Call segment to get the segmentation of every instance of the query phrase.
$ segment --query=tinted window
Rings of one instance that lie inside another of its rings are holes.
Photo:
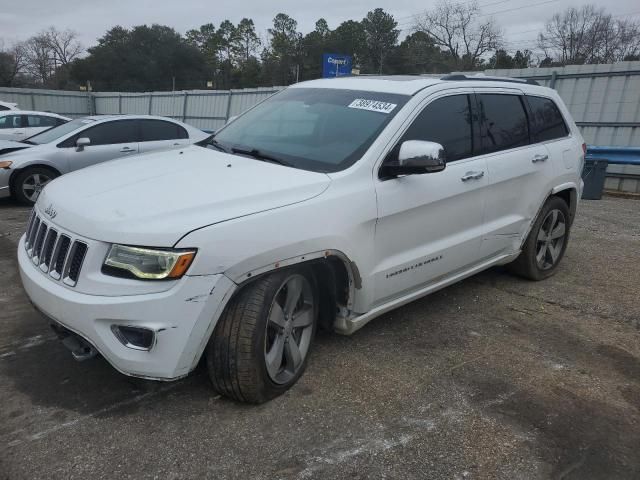
[[[7,129],[20,128],[22,127],[21,122],[21,116],[17,115],[7,115],[0,118],[0,129]]]
[[[496,94],[478,94],[480,113],[482,124],[481,134],[482,138],[482,148],[485,153],[509,149],[529,144],[528,120],[520,96]]]
[[[10,110],[10,108],[2,105],[0,105],[0,111],[3,111]]]
[[[47,116],[35,115],[27,115],[27,127],[51,127],[59,125],[56,118]]]
[[[137,124],[137,120],[121,120],[100,124],[79,133],[75,138],[90,138],[92,146],[99,145],[103,145],[129,143],[138,141]]]
[[[471,156],[473,148],[472,135],[472,125],[469,99],[467,95],[456,95],[438,99],[431,103],[422,111],[409,128],[402,140],[422,140],[435,142],[444,146],[448,162]]]
[[[141,128],[141,141],[145,142],[148,141],[155,141],[179,139],[188,138],[186,130],[179,125],[169,122],[158,120],[143,120],[140,122]]]
[[[529,96],[527,97],[532,113],[532,120],[534,133],[536,141],[541,142],[566,137],[569,132],[562,116],[557,106],[552,100],[546,98]]]

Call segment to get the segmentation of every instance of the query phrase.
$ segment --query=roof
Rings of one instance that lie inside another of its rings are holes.
[[[303,82],[292,86],[292,88],[329,88],[351,90],[376,91],[376,92],[397,94],[412,95],[427,87],[440,83],[441,80],[432,78],[417,76],[410,76],[353,76],[314,80]]]
[[[61,118],[69,118],[62,115],[52,112],[37,111],[27,110],[0,110],[0,115],[30,115],[28,114],[34,115],[51,116]]]
[[[526,86],[533,87],[524,80],[505,77],[486,77],[482,75],[475,76],[453,75],[432,76],[410,75],[387,76],[381,75],[363,76],[348,76],[335,78],[306,81],[292,86],[294,88],[326,88],[369,91],[394,94],[413,95],[428,87],[440,84],[457,82],[472,83],[481,82],[490,86],[503,86],[508,83],[512,86],[516,84],[522,87]]]

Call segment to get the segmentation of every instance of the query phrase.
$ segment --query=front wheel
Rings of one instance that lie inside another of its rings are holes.
[[[289,269],[268,275],[248,285],[233,298],[220,319],[206,349],[206,363],[214,389],[221,394],[239,401],[254,403],[262,403],[283,393],[295,384],[305,370],[315,333],[318,309],[318,289],[313,275],[307,269]]]
[[[18,173],[13,183],[13,187],[12,191],[15,198],[19,203],[26,205],[33,205],[36,201],[42,189],[47,184],[60,175],[58,173],[50,169],[42,167],[28,167]]]
[[[545,203],[524,244],[520,256],[508,266],[512,272],[531,280],[543,280],[553,275],[565,253],[569,239],[570,225],[569,209],[565,201],[558,197],[551,197]]]

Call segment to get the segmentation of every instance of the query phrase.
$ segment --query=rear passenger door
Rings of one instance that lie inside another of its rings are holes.
[[[140,140],[140,151],[143,152],[177,147],[188,144],[189,140],[187,131],[181,126],[175,123],[167,121],[152,119],[145,119],[140,121],[141,136]]]
[[[481,251],[483,256],[492,256],[502,253],[511,253],[519,249],[521,241],[542,202],[549,192],[554,176],[554,170],[547,148],[542,144],[535,143],[531,127],[530,114],[525,97],[521,91],[510,89],[477,89],[476,96],[481,127],[481,150],[487,163],[489,183],[485,221],[485,231]]]

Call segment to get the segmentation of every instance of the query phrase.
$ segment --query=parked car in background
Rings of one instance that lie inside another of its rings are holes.
[[[54,113],[33,111],[12,110],[0,111],[0,140],[10,140],[19,141],[30,137],[49,129],[66,123],[72,119]]]
[[[18,110],[18,104],[16,103],[6,102],[0,101],[0,111],[11,110]]]
[[[183,146],[199,142],[211,136],[198,129],[170,118],[151,116],[114,115],[112,116],[93,116],[73,120],[26,139],[21,143],[32,147],[18,150],[11,149],[13,144],[9,145],[8,152],[0,155],[0,198],[11,195],[24,204],[33,204],[42,188],[51,180],[63,174],[106,161],[125,156],[130,156],[140,153]]]
[[[78,360],[100,353],[118,370],[129,375],[166,380],[182,378],[197,366],[204,352],[212,384],[219,393],[240,401],[260,403],[288,390],[304,372],[318,325],[349,335],[379,315],[495,265],[505,265],[526,279],[542,280],[556,273],[566,249],[583,185],[581,174],[586,146],[565,105],[554,90],[518,80],[457,75],[439,79],[416,76],[338,78],[299,83],[280,92],[240,116],[206,142],[176,151],[154,153],[129,163],[122,159],[61,178],[47,186],[39,197],[17,251],[25,291],[39,310],[46,314]]]

